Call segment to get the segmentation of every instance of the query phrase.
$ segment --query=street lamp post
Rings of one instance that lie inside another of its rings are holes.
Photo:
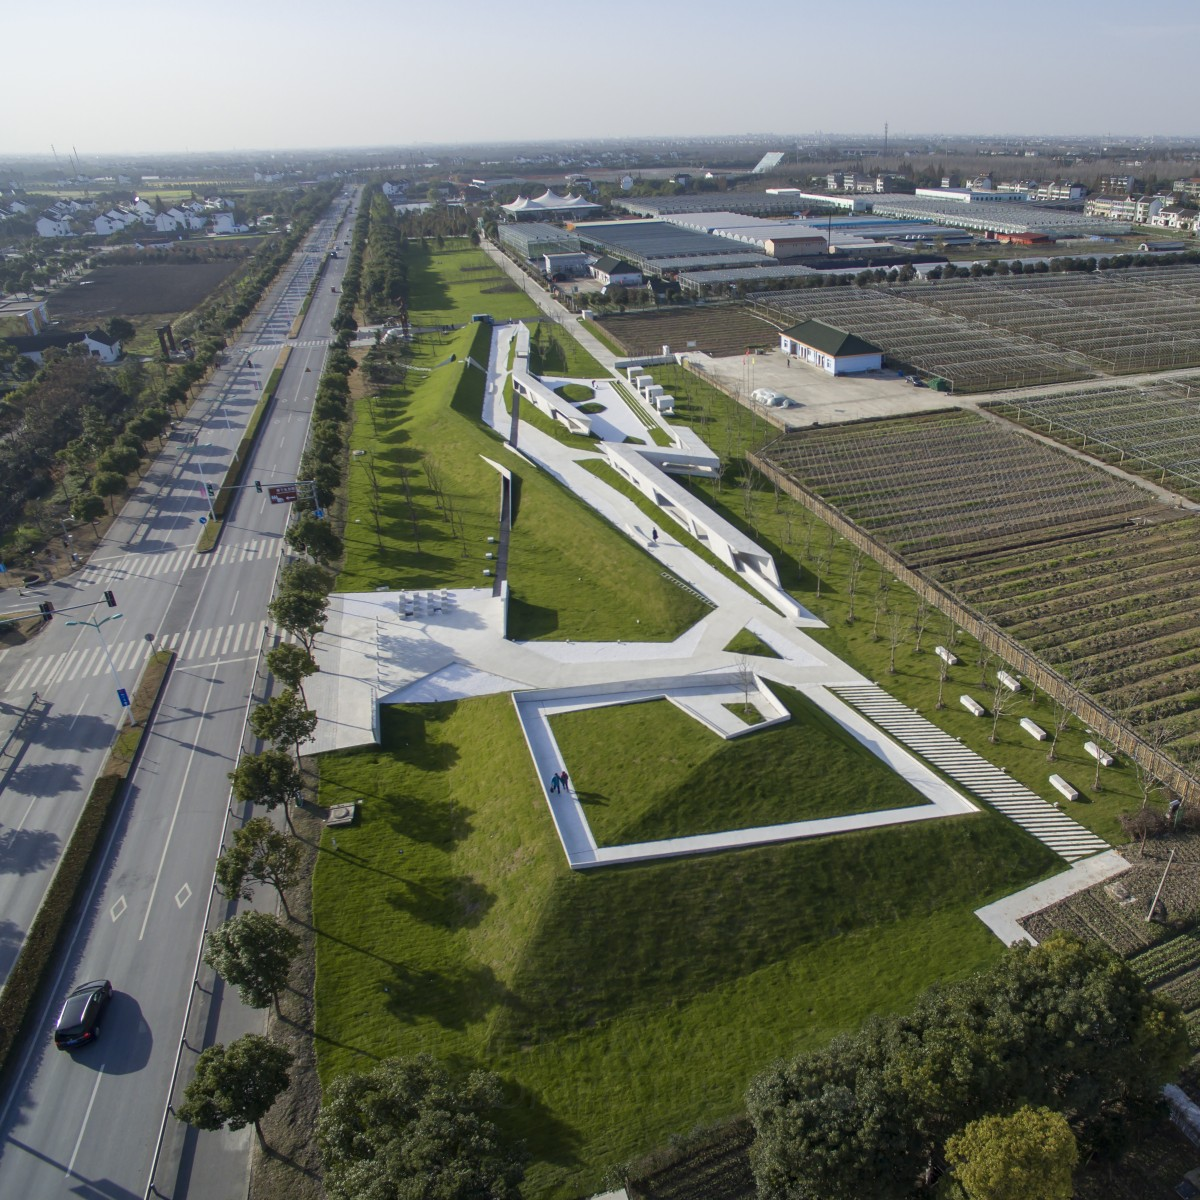
[[[100,620],[71,620],[66,622],[66,626],[87,626],[96,630],[107,662],[117,687],[119,700],[121,698],[123,712],[130,709],[128,694],[123,687],[101,628],[107,622],[123,618],[123,613],[114,613]]]

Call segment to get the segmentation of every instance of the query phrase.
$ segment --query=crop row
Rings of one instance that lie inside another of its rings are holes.
[[[1200,965],[1200,931],[1190,931],[1151,948],[1133,958],[1130,963],[1146,984],[1152,986]]]

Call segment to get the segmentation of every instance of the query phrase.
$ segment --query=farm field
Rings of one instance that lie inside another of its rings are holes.
[[[48,300],[48,307],[52,318],[71,324],[104,321],[113,316],[131,317],[177,314],[193,309],[242,264],[240,260],[194,261],[182,260],[139,264],[101,266]]]
[[[598,845],[608,846],[926,804],[926,798],[865,749],[802,694],[772,682],[770,689],[790,710],[793,719],[782,725],[726,742],[666,700],[588,709],[556,716],[551,723],[557,743],[571,769],[572,783]]]
[[[955,392],[976,392],[1085,379],[1098,373],[1086,359],[1038,342],[1034,338],[992,328],[982,321],[951,315],[932,306],[925,296],[943,285],[939,282],[927,282],[903,288],[846,287],[773,293],[754,300],[751,308],[785,328],[811,318],[864,337],[882,349],[892,365],[911,368],[948,381]]]
[[[532,300],[482,251],[465,239],[447,239],[442,249],[429,240],[410,240],[408,244],[409,318],[414,326],[466,323],[474,313],[487,313],[498,320],[539,316],[539,310]]]
[[[971,414],[956,412],[787,433],[763,450],[764,458],[844,513],[918,567],[1042,541],[1105,531],[1135,519],[1158,522],[1172,513],[1139,488],[1047,446]]]
[[[1200,499],[1200,375],[1183,375],[1147,382],[1134,386],[1115,385],[1066,391],[1058,394],[989,402],[987,409],[1109,463],[1173,488],[1194,499]]]
[[[1055,663],[1112,711],[1160,742],[1180,761],[1186,761],[1200,745],[1200,518],[1190,516],[1179,519],[952,563],[942,563],[930,573],[1047,661]]]
[[[1079,354],[1107,374],[1125,374],[1200,365],[1200,266],[1179,264],[1169,266],[1097,271],[1090,274],[1028,275],[968,280],[948,280],[914,290],[893,288],[891,293],[936,309],[956,320],[969,320],[1059,349],[1063,354]]]
[[[777,347],[779,326],[741,306],[727,306],[672,308],[642,313],[600,315],[597,322],[624,353],[632,356],[660,354],[664,345],[670,345],[673,351],[680,352],[695,349],[717,357],[743,354],[748,348]]]

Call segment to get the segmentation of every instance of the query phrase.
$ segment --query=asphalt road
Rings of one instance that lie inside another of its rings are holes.
[[[23,705],[35,687],[45,705],[15,760],[0,764],[0,817],[5,823],[0,895],[6,923],[0,930],[0,952],[18,946],[121,715],[114,682],[94,628],[66,625],[69,618],[123,616],[103,626],[123,686],[131,689],[151,642],[180,651],[78,926],[55,969],[55,999],[83,979],[110,977],[116,991],[98,1042],[73,1053],[56,1052],[50,1041],[53,1011],[20,1053],[0,1105],[0,1196],[130,1198],[143,1196],[169,1086],[227,804],[229,771],[235,760],[289,510],[250,488],[230,507],[219,550],[205,557],[191,554],[207,505],[203,483],[220,477],[314,274],[320,273],[328,247],[338,245],[339,257],[326,265],[245,479],[275,482],[294,480],[338,297],[331,292],[345,270],[346,202],[340,199],[307,241],[228,357],[229,365],[179,428],[86,570],[45,591],[60,612],[42,636],[0,659],[0,700]],[[104,589],[115,592],[118,608],[104,605]],[[61,613],[72,603],[88,605],[77,613]]]

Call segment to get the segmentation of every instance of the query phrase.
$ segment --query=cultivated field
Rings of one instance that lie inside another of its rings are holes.
[[[1176,265],[1167,267],[1112,270],[1088,274],[1028,275],[940,282],[918,288],[892,289],[892,294],[936,308],[956,319],[964,318],[1029,338],[1067,353],[1083,355],[1103,372],[1117,375],[1200,365],[1200,266]]]
[[[631,356],[661,354],[663,345],[669,345],[674,353],[694,349],[716,356],[740,355],[750,348],[778,347],[778,326],[742,307],[731,306],[670,309],[641,313],[603,315],[596,322]]]
[[[1159,379],[1136,386],[1109,386],[1067,391],[1047,396],[990,402],[986,408],[1071,446],[1196,498],[1200,498],[1200,374]]]
[[[1055,664],[1113,712],[1186,762],[1200,746],[1200,518],[1189,517],[955,562],[944,562],[929,572],[1046,661]]]
[[[1170,514],[1145,491],[1042,444],[971,414],[952,412],[885,422],[865,423],[786,434],[764,450],[765,458],[832,504],[915,566],[961,559],[1014,546],[1098,532],[1126,525],[1132,519],[1161,520]]]
[[[190,311],[242,264],[239,260],[191,261],[173,258],[168,261],[148,261],[140,264],[102,266],[49,299],[51,317],[69,324],[78,324],[106,320],[112,316],[135,317],[153,314],[172,314]]]

